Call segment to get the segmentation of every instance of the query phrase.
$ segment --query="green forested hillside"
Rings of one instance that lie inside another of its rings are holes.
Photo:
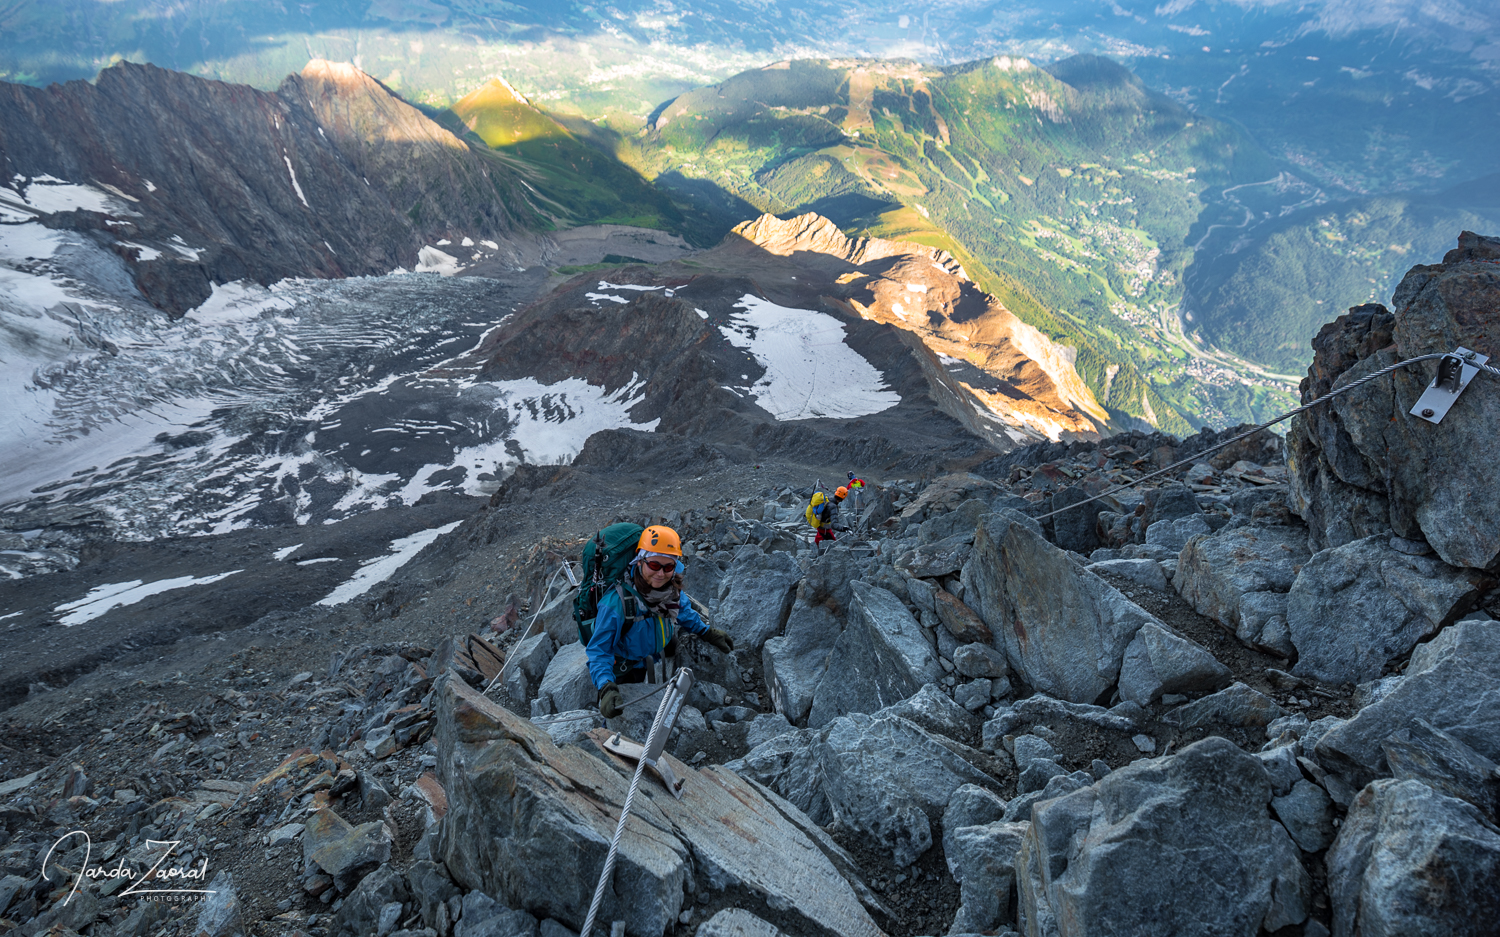
[[[1322,325],[1343,313],[1348,306],[1363,302],[1387,302],[1400,279],[1413,264],[1438,262],[1461,230],[1500,231],[1500,177],[1489,177],[1440,195],[1361,199],[1310,209],[1288,219],[1279,229],[1241,251],[1201,261],[1190,271],[1189,327],[1201,329],[1203,336],[1218,346],[1291,372],[1306,368],[1312,357],[1311,339]]]
[[[1191,253],[1186,241],[1209,189],[1274,176],[1270,161],[1232,129],[1200,118],[1146,89],[1126,69],[1106,59],[1080,55],[1042,71],[1023,59],[997,58],[946,70],[896,62],[790,62],[740,75],[720,85],[685,94],[663,107],[635,142],[634,160],[661,184],[711,183],[738,200],[773,213],[819,210],[852,232],[929,239],[963,257],[972,275],[1024,319],[1079,350],[1078,371],[1112,411],[1180,431],[1203,422],[1224,423],[1262,412],[1283,385],[1234,379],[1221,369],[1216,381],[1186,353],[1174,313]]]

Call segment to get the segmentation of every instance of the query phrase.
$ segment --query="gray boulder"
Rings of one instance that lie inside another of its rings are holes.
[[[945,843],[952,841],[945,855],[949,871],[960,885],[960,906],[950,929],[951,934],[992,932],[998,926],[1013,921],[1013,905],[1015,889],[1015,859],[1029,826],[1025,823],[992,822],[984,825],[972,825],[961,827],[944,836]]]
[[[915,695],[881,710],[882,714],[898,715],[935,734],[968,744],[978,735],[979,721],[975,715],[956,702],[935,684],[926,684]]]
[[[1125,650],[1141,626],[1156,619],[1026,527],[990,513],[980,522],[972,555],[962,577],[969,587],[968,598],[1004,648],[1012,670],[1037,691],[1067,700],[1092,703],[1116,683]]]
[[[1474,570],[1456,570],[1434,557],[1413,556],[1391,549],[1388,536],[1373,536],[1319,552],[1304,565],[1288,596],[1287,623],[1299,657],[1292,673],[1330,683],[1359,683],[1380,677],[1385,663],[1410,651],[1418,641],[1453,620],[1473,602],[1480,573]]]
[[[942,817],[943,835],[943,847],[945,856],[952,856],[954,851],[952,837],[958,829],[971,826],[981,826],[1001,820],[1005,811],[1006,801],[990,789],[976,785],[966,784],[956,789],[951,796]]]
[[[1193,538],[1212,534],[1212,528],[1208,523],[1206,515],[1196,514],[1171,520],[1160,520],[1149,525],[1146,530],[1145,544],[1162,547],[1174,553],[1179,552]]]
[[[925,684],[939,681],[944,675],[937,656],[905,606],[892,593],[857,581],[851,584],[851,606],[845,631],[837,639],[826,670],[818,684],[808,716],[809,726],[822,726],[838,716],[858,712],[874,712],[912,695]]]
[[[955,649],[952,658],[956,671],[963,676],[972,678],[979,677],[994,678],[1003,677],[1008,674],[1008,666],[1004,655],[988,644],[976,642],[962,645]]]
[[[532,704],[532,715],[544,715],[596,707],[598,693],[589,675],[586,648],[576,640],[559,648],[548,664]]]
[[[1089,563],[1085,568],[1097,574],[1109,574],[1127,578],[1143,586],[1160,591],[1168,591],[1169,584],[1159,562],[1148,559],[1115,559]]]
[[[1493,934],[1500,915],[1500,832],[1469,803],[1442,795],[1419,781],[1385,779],[1372,783],[1357,795],[1325,861],[1335,937],[1408,937],[1412,935],[1443,935],[1447,937],[1479,937]]]
[[[1300,923],[1306,919],[1312,884],[1285,829],[1269,817],[1270,782],[1257,759],[1216,736],[1191,745],[1172,757],[1142,760],[1117,770],[1091,786],[1032,807],[1033,819],[1016,860],[1022,932],[1030,937],[1070,934],[1123,935],[1158,933],[1253,935]]]
[[[1461,799],[1475,806],[1492,822],[1497,822],[1497,811],[1500,807],[1500,766],[1451,735],[1435,728],[1424,720],[1418,718],[1413,725],[1394,733],[1381,743],[1394,778],[1399,780],[1412,779],[1421,781],[1444,795]]]
[[[823,788],[818,747],[823,735],[822,729],[798,729],[763,741],[740,758],[726,763],[725,769],[768,788],[804,813],[814,824],[826,824],[832,817]]]
[[[778,633],[787,619],[793,598],[793,588],[804,574],[792,554],[780,552],[764,553],[756,548],[740,548],[725,575],[727,590],[718,603],[715,614],[715,625],[729,632],[738,648],[757,650],[770,638]]]
[[[934,594],[934,602],[937,618],[952,636],[960,643],[992,643],[993,637],[990,629],[975,611],[954,595],[945,590],[936,590]]]
[[[930,518],[919,525],[918,538],[920,544],[930,544],[956,537],[966,537],[972,540],[979,518],[990,511],[987,501],[974,498],[963,502],[951,512]]]
[[[519,703],[531,699],[533,688],[537,688],[545,675],[546,669],[555,651],[555,645],[550,635],[543,630],[519,642],[512,651],[501,675],[501,684],[508,696]]]
[[[745,910],[737,908],[729,908],[720,911],[699,927],[696,932],[696,937],[782,937],[783,932],[771,924]]]
[[[935,592],[940,589],[928,580],[912,578],[908,581],[907,586],[911,604],[921,611],[936,614],[935,599]]]
[[[1286,795],[1273,797],[1272,809],[1293,840],[1303,851],[1311,853],[1325,850],[1333,840],[1334,829],[1333,824],[1335,814],[1332,801],[1322,787],[1299,777]]]
[[[974,534],[970,533],[951,537],[937,542],[921,544],[897,557],[894,566],[916,578],[937,578],[960,570],[971,554]]]
[[[931,821],[939,818],[954,791],[966,783],[992,788],[998,784],[977,765],[982,756],[954,742],[932,734],[904,718],[890,714],[867,715],[856,713],[836,719],[828,725],[817,753],[825,791],[833,817],[845,827],[866,835],[891,853],[897,867],[909,866],[932,845]]]
[[[1032,807],[1036,804],[1072,793],[1087,787],[1096,780],[1090,773],[1081,771],[1075,772],[1054,774],[1041,789],[1020,793],[1007,803],[1003,819],[1007,822],[1030,822],[1032,815]]]
[[[1154,622],[1146,622],[1139,630],[1125,651],[1119,678],[1119,691],[1121,698],[1144,706],[1160,700],[1162,694],[1209,691],[1227,685],[1232,679],[1232,672],[1200,645]]]
[[[1304,531],[1287,527],[1266,527],[1244,526],[1188,542],[1182,550],[1173,584],[1182,597],[1201,614],[1214,619],[1232,631],[1239,630],[1242,597],[1250,593],[1286,593],[1292,588],[1299,567],[1311,557]]]
[[[1248,592],[1241,596],[1238,611],[1238,623],[1235,627],[1236,636],[1247,645],[1273,653],[1288,659],[1296,653],[1286,619],[1288,600],[1287,594],[1272,592]]]
[[[1143,494],[1146,524],[1183,518],[1199,513],[1197,497],[1187,486],[1179,482],[1172,482],[1153,489],[1147,489]]]
[[[1053,731],[1078,730],[1094,735],[1100,729],[1125,735],[1133,734],[1139,727],[1136,720],[1099,706],[1062,701],[1038,693],[1000,711],[982,727],[983,748],[988,751],[994,751],[1001,747],[1003,738],[1043,724]]]
[[[582,925],[630,784],[631,767],[603,753],[591,754],[575,746],[558,748],[542,731],[481,696],[459,680],[443,679],[435,688],[439,775],[451,807],[440,823],[434,859],[445,864],[456,883],[470,891],[480,891],[539,918],[551,918],[575,931]],[[629,934],[662,934],[674,927],[683,908],[689,865],[699,888],[709,887],[730,902],[770,903],[793,930],[864,936],[876,931],[856,892],[815,841],[748,782],[721,768],[695,770],[667,756],[684,787],[681,801],[651,782],[640,785],[618,852],[613,889],[605,891],[601,920],[624,920]]]
[[[1274,720],[1285,715],[1285,711],[1270,698],[1245,684],[1237,682],[1228,688],[1170,711],[1162,717],[1162,721],[1184,730],[1214,725],[1237,727],[1267,726]]]
[[[828,662],[844,626],[825,604],[811,605],[798,597],[789,615],[784,634],[766,641],[762,654],[762,659],[766,685],[774,708],[794,724],[803,724],[812,705],[815,691],[827,668]]]
[[[578,627],[573,617],[573,604],[577,594],[577,589],[567,589],[538,613],[538,623],[543,631],[552,639],[554,648],[578,641],[579,635]]]
[[[539,937],[538,919],[525,912],[507,907],[480,891],[473,891],[463,897],[459,920],[453,929],[453,937]]]
[[[1482,756],[1500,762],[1500,622],[1471,620],[1451,626],[1414,651],[1404,677],[1382,698],[1360,710],[1353,718],[1323,734],[1314,748],[1317,761],[1356,790],[1379,777],[1392,774],[1382,746],[1388,737],[1423,721],[1461,741]]]
[[[1053,534],[1052,540],[1059,548],[1087,555],[1101,544],[1096,528],[1099,514],[1104,504],[1089,501],[1092,495],[1079,486],[1068,486],[1055,493],[1050,504],[1050,511],[1061,511],[1049,519]],[[1091,502],[1076,508],[1068,509],[1083,502]]]

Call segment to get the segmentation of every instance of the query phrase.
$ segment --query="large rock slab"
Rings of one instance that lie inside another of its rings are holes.
[[[774,709],[794,724],[804,724],[812,704],[815,691],[827,668],[829,659],[844,626],[825,604],[811,605],[798,597],[789,615],[784,634],[767,640],[762,651],[762,658],[765,680]]]
[[[1386,779],[1374,782],[1357,795],[1326,860],[1334,937],[1409,937],[1413,935],[1443,935],[1447,937],[1479,937],[1493,934],[1500,917],[1500,832],[1469,803],[1440,794],[1419,781]]]
[[[1414,556],[1391,549],[1388,537],[1373,536],[1319,552],[1304,565],[1289,593],[1286,617],[1298,658],[1292,673],[1331,683],[1359,683],[1379,678],[1385,663],[1410,651],[1420,641],[1468,610],[1485,579],[1477,570],[1458,570],[1432,556]]]
[[[851,606],[846,627],[837,640],[823,676],[818,685],[808,716],[809,726],[822,726],[838,716],[856,712],[872,713],[915,694],[923,685],[941,680],[943,672],[935,652],[903,603],[888,591],[855,580],[851,585]]]
[[[1232,672],[1200,645],[1160,624],[1148,622],[1141,627],[1125,651],[1119,679],[1120,698],[1145,706],[1158,701],[1163,694],[1208,691],[1228,685],[1232,679]]]
[[[1409,539],[1425,539],[1445,562],[1456,567],[1486,568],[1500,553],[1500,500],[1494,497],[1493,467],[1500,462],[1500,397],[1491,378],[1482,374],[1462,396],[1439,427],[1408,414],[1435,374],[1437,362],[1424,362],[1365,385],[1293,419],[1287,439],[1293,508],[1307,520],[1317,548],[1336,546],[1374,534],[1392,532]],[[1450,352],[1460,345],[1494,357],[1500,354],[1500,269],[1494,262],[1494,242],[1466,232],[1442,264],[1412,267],[1392,296],[1393,313],[1374,303],[1358,307],[1322,329],[1313,341],[1314,362],[1302,387],[1303,403],[1392,363],[1424,354]]]
[[[437,687],[439,771],[451,808],[440,824],[435,857],[445,863],[456,882],[540,918],[551,918],[576,931],[581,927],[629,786],[629,766],[608,755],[554,745],[546,733],[499,707],[458,680],[445,678]],[[613,888],[605,892],[602,920],[625,920],[628,934],[659,935],[674,927],[687,897],[684,891],[690,868],[698,886],[725,892],[729,900],[776,907],[795,931],[867,936],[879,933],[854,891],[820,847],[782,812],[790,808],[768,802],[752,785],[725,769],[695,770],[666,756],[684,785],[680,801],[649,780],[639,787],[619,848]]]
[[[969,604],[977,609],[1006,653],[1012,670],[1035,690],[1073,702],[1094,703],[1115,685],[1126,648],[1142,625],[1158,620],[1022,524],[991,514],[981,520],[972,555],[963,573]]]
[[[1077,486],[1068,486],[1055,493],[1050,503],[1050,511],[1059,511],[1049,521],[1053,534],[1052,540],[1059,548],[1086,555],[1099,546],[1100,542],[1096,529],[1099,514],[1103,506],[1097,502],[1088,503],[1093,494]],[[1082,505],[1070,510],[1075,505]]]
[[[727,590],[718,603],[715,614],[715,625],[729,632],[738,648],[757,650],[771,637],[778,633],[786,621],[793,599],[793,589],[804,574],[792,554],[781,552],[763,553],[757,548],[740,548],[724,576]]]
[[[1182,549],[1173,585],[1186,601],[1201,614],[1214,619],[1232,631],[1238,631],[1241,623],[1240,608],[1243,597],[1250,593],[1287,593],[1292,587],[1299,569],[1311,556],[1304,530],[1287,527],[1244,526],[1221,532],[1217,535],[1191,539]]]
[[[1383,697],[1361,709],[1354,717],[1324,734],[1314,746],[1316,760],[1356,790],[1373,780],[1392,773],[1381,745],[1394,733],[1417,726],[1420,719],[1457,739],[1491,761],[1500,761],[1500,622],[1471,620],[1454,624],[1414,651],[1406,672]]]
[[[1032,806],[1032,822],[1016,861],[1022,932],[1028,936],[1164,934],[1254,935],[1304,921],[1312,884],[1285,829],[1270,817],[1271,781],[1258,759],[1217,736],[1191,745],[1172,757],[1139,761],[1112,772],[1093,786]]]
[[[1268,726],[1272,721],[1285,715],[1285,711],[1270,698],[1244,683],[1237,682],[1225,689],[1170,711],[1162,717],[1162,721],[1186,730],[1207,726],[1218,725],[1237,727]]]

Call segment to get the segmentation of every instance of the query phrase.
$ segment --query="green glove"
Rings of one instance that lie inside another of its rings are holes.
[[[730,635],[724,630],[717,628],[710,628],[704,637],[707,642],[726,654],[733,650],[734,643]]]
[[[609,682],[599,691],[598,704],[601,714],[607,719],[617,717],[622,711],[622,695],[614,682]]]

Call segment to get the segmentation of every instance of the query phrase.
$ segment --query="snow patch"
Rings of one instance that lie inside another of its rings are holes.
[[[137,580],[124,583],[102,585],[93,589],[82,599],[55,607],[54,612],[68,612],[58,622],[65,626],[73,626],[93,620],[116,608],[137,603],[153,595],[190,586],[213,583],[243,571],[234,570],[227,572],[200,578],[185,576],[147,583]]]
[[[432,246],[425,246],[419,251],[416,272],[437,273],[444,276],[450,276],[456,274],[460,269],[458,259],[451,255]],[[450,244],[447,240],[439,240],[438,245]]]
[[[278,550],[273,553],[273,557],[278,561],[283,561],[304,545],[302,542],[294,545]]]
[[[297,196],[304,206],[310,208],[310,205],[303,192],[298,181],[293,167],[289,157],[284,150],[284,160],[288,169],[291,183]]]
[[[297,561],[295,565],[300,567],[333,562],[341,562],[343,558],[335,557],[321,557],[301,561]]]
[[[388,554],[365,561],[358,573],[316,604],[326,606],[337,606],[363,595],[376,585],[388,579],[403,566],[414,558],[421,550],[441,536],[457,528],[463,521],[456,521],[442,527],[421,531],[407,537],[392,541]]]
[[[586,294],[586,298],[595,302],[606,300],[621,304],[628,304],[630,301],[624,298],[608,294],[590,292]]]
[[[599,281],[599,289],[613,289],[643,291],[652,291],[663,289],[663,286],[620,285],[613,284],[603,280]]]
[[[781,421],[821,418],[851,418],[875,414],[901,403],[899,394],[889,388],[879,370],[845,344],[846,327],[832,316],[815,311],[783,307],[747,293],[734,307],[746,311],[735,316],[734,324],[719,327],[721,332],[733,346],[747,349],[767,371],[764,378],[751,389],[758,404]]]

